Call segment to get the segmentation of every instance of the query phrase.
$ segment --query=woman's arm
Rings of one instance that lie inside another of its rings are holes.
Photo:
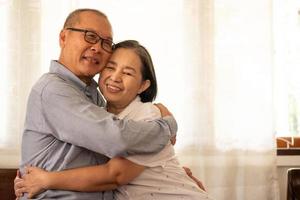
[[[206,191],[205,187],[204,186],[200,180],[194,176],[193,175],[191,170],[187,167],[183,167],[183,168],[188,176],[198,185],[198,187],[204,191]]]
[[[126,159],[118,157],[110,160],[107,164],[87,167],[56,172],[49,172],[48,181],[46,180],[46,189],[60,189],[82,191],[90,192],[95,191],[100,191],[107,190],[107,185],[109,185],[109,189],[114,189],[118,186],[123,185],[128,183],[140,174],[144,170],[143,166],[136,164]]]
[[[45,190],[52,189],[70,190],[87,192],[91,192],[109,190],[115,189],[117,187],[128,183],[136,177],[144,170],[144,166],[139,165],[132,162],[124,158],[117,157],[112,159],[107,163],[103,165],[91,166],[87,167],[79,168],[56,172],[48,172],[39,168],[35,167],[27,167],[27,173],[22,177],[24,181],[18,183],[17,188],[23,188],[19,191],[26,192],[32,197],[37,194]]]

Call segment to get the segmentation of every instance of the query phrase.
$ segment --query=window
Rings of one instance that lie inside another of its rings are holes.
[[[287,1],[275,0],[273,6],[273,17],[274,49],[274,105],[276,117],[275,120],[275,128],[277,136],[281,137],[284,136],[300,136],[300,10],[300,0],[295,0]]]

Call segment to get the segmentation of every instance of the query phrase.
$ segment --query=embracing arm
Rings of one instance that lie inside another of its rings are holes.
[[[52,189],[69,190],[87,192],[94,192],[98,191],[111,190],[117,188],[118,186],[126,184],[135,178],[144,170],[144,166],[139,165],[132,162],[126,159],[118,157],[112,159],[106,164],[102,165],[79,168],[56,172],[48,172],[39,168],[35,167],[28,167],[26,170],[27,174],[22,177],[23,180],[15,183],[15,190],[21,193],[28,192],[28,197],[32,197],[35,195],[40,193],[45,190]]]
[[[72,190],[90,192],[97,191],[101,191],[114,189],[117,187],[128,183],[140,174],[144,169],[144,167],[136,164],[124,158],[118,157],[110,160],[107,164],[74,169],[57,172],[48,172],[48,177],[49,179],[46,184],[46,189],[57,189]]]
[[[177,125],[175,119],[169,114],[162,118],[152,121],[147,122],[143,121],[123,120],[119,120],[113,115],[107,112],[103,109],[92,103],[79,91],[62,81],[57,80],[50,83],[41,91],[41,105],[45,118],[55,137],[62,141],[83,147],[98,153],[103,154],[109,157],[121,156],[125,156],[133,154],[146,153],[152,153],[161,150],[167,143],[171,135],[176,133],[177,129]]]

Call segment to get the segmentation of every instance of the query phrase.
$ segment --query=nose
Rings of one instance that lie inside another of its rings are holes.
[[[116,70],[111,74],[110,79],[115,82],[121,82],[122,78],[121,80],[121,72],[117,70]]]
[[[100,42],[98,42],[92,46],[91,47],[90,49],[94,52],[97,53],[99,53],[102,49]]]

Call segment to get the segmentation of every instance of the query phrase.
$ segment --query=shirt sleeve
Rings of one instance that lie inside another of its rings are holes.
[[[62,141],[83,147],[98,153],[103,154],[109,157],[120,156],[124,156],[143,153],[152,153],[160,150],[168,143],[171,133],[177,131],[176,120],[172,117],[167,117],[153,121],[144,121],[120,120],[113,115],[107,112],[103,109],[92,103],[82,92],[63,81],[52,81],[46,85],[41,94],[42,111],[47,123],[50,127],[54,136]]]
[[[173,146],[169,141],[167,145],[160,151],[159,152],[145,155],[146,154],[140,154],[128,156],[125,158],[137,164],[142,165],[148,167],[156,167],[160,166],[162,167],[166,166],[167,161],[175,157],[175,154]],[[137,107],[133,115],[128,115],[127,117],[131,118],[138,121],[151,121],[157,119],[159,119],[161,116],[160,110],[154,105],[151,103],[140,103],[138,109]]]

